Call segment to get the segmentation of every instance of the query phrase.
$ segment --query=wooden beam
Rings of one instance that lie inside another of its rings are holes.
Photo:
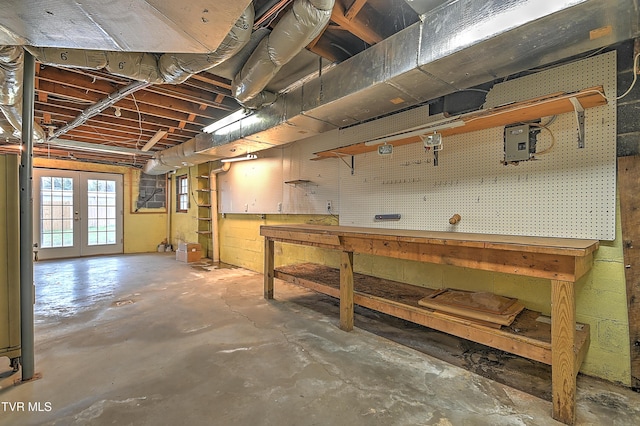
[[[349,8],[344,15],[347,20],[352,21],[362,8],[367,2],[369,0],[355,0]]]
[[[576,339],[575,320],[575,291],[573,282],[552,280],[551,297],[551,311],[552,379],[553,418],[568,425],[574,425],[576,416],[576,369],[575,365],[576,361],[575,344]]]
[[[157,117],[148,117],[143,113],[141,122],[137,113],[131,112],[123,109],[121,117],[115,117],[111,112],[105,112],[93,117],[87,121],[87,125],[94,125],[99,127],[127,129],[138,133],[141,126],[146,130],[154,129],[158,127],[169,127],[173,126],[177,127],[178,122],[174,120]],[[83,111],[85,105],[79,105],[75,103],[66,101],[57,101],[55,105],[51,104],[42,104],[36,101],[35,110],[35,114],[43,114],[46,112],[52,113],[52,121],[58,121],[67,122],[74,119],[77,115]],[[200,132],[205,123],[199,121],[186,125],[184,131],[194,135]]]
[[[218,103],[222,103],[225,98],[225,95],[221,94],[218,94],[215,99],[215,102]]]
[[[206,72],[201,72],[203,73],[195,74],[189,78],[192,79],[210,84],[214,86],[221,87],[227,89],[231,89],[231,84],[221,78],[214,75]]]
[[[620,196],[622,239],[625,271],[629,326],[629,337],[631,364],[631,387],[636,389],[640,388],[640,225],[640,193],[638,189],[640,185],[640,156],[627,156],[618,159],[618,188]]]
[[[274,259],[275,255],[274,250],[274,240],[265,237],[264,242],[264,298],[269,300],[274,298]]]
[[[82,69],[48,67],[46,72],[42,74],[42,79],[51,79],[57,82],[63,82],[73,85],[78,85],[89,88],[93,86],[106,88],[110,85],[111,89],[105,89],[107,94],[121,86],[125,86],[131,83],[132,80],[102,72]],[[218,103],[213,100],[220,93],[230,97],[230,90],[207,84],[198,83],[194,84],[188,80],[180,85],[159,84],[151,85],[143,90],[196,103],[204,103],[215,107]]]
[[[94,83],[87,81],[88,77],[74,74],[70,75],[74,77],[69,80],[69,74],[51,67],[51,71],[43,72],[39,78],[41,82],[40,92],[46,92],[50,94],[56,94],[65,95],[73,91],[74,89],[101,95],[93,97],[99,99],[117,90],[120,87],[103,81],[97,81]],[[204,102],[202,99],[185,100],[184,98],[175,94],[169,97],[166,89],[152,89],[146,88],[135,93],[135,97],[138,104],[147,104],[153,106],[162,107],[186,113],[194,113],[211,119],[210,115],[199,109],[200,105]],[[233,109],[217,103],[212,100],[211,105],[218,109],[227,110]],[[164,94],[156,93],[164,90]],[[135,105],[133,109],[136,110]]]
[[[340,328],[345,331],[352,331],[354,324],[354,282],[353,259],[353,252],[342,251],[341,253],[340,272]]]
[[[331,20],[343,27],[356,36],[367,43],[373,45],[383,40],[382,36],[376,32],[370,27],[361,23],[357,20],[350,20],[346,17],[344,8],[340,2],[336,2],[332,11]]]
[[[194,113],[198,116],[213,120],[219,119],[219,114],[215,114],[205,111],[198,111],[197,107],[184,105],[179,108],[175,108],[177,105],[172,104],[168,105],[164,102],[160,100],[149,101],[148,94],[136,94],[137,106],[132,100],[126,99],[121,100],[116,104],[123,110],[127,110],[137,114],[138,108],[141,113],[156,117],[167,118],[178,121],[187,119],[188,114]],[[41,84],[41,90],[70,100],[83,101],[94,103],[104,98],[104,95],[94,92],[90,92],[77,88],[71,88],[55,83],[43,81]],[[90,105],[88,102],[85,107]]]

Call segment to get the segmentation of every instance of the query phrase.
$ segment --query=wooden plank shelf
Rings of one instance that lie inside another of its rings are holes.
[[[455,117],[451,117],[451,121],[461,121],[465,125],[437,131],[444,137],[492,128],[510,124],[529,121],[549,116],[571,112],[575,109],[570,99],[575,98],[586,109],[608,104],[602,86],[598,86],[571,93],[555,93],[537,98],[484,110],[475,111]],[[377,145],[368,146],[363,142],[314,153],[313,160],[317,160],[362,154],[377,151]],[[395,146],[399,146],[421,142],[420,136],[413,136],[408,138],[400,138],[389,143]],[[425,123],[425,128],[428,128],[428,123]]]
[[[417,301],[432,294],[435,290],[354,273],[354,304],[469,340],[550,365],[552,361],[551,342],[551,324],[545,321],[537,321],[540,313],[525,309],[510,326],[498,329],[482,325],[476,322],[442,313],[420,306]],[[340,273],[338,269],[311,263],[306,263],[279,267],[275,269],[275,278],[313,290],[339,299],[340,285]],[[576,324],[575,364],[581,364],[585,352],[589,345],[590,333],[589,324]]]
[[[425,231],[294,224],[296,225],[262,225],[259,232],[264,238],[264,298],[274,299],[275,258],[275,242],[306,245],[340,251],[339,290],[325,284],[323,280],[305,280],[305,285],[340,298],[340,329],[351,331],[354,325],[354,303],[458,336],[550,364],[552,369],[553,418],[569,425],[575,422],[576,376],[589,347],[588,327],[582,325],[576,330],[575,286],[578,279],[588,272],[593,263],[593,255],[600,242],[591,240]],[[535,337],[496,329],[420,307],[415,303],[399,303],[390,298],[359,291],[357,285],[358,275],[354,273],[354,253],[386,257],[549,279],[551,286],[551,324],[544,337]],[[301,278],[289,273],[292,280],[300,282]],[[280,267],[277,273],[279,277],[286,278]]]

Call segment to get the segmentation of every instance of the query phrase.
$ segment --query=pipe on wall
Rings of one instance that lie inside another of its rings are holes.
[[[24,57],[23,81],[22,120],[23,124],[22,139],[23,152],[22,152],[19,178],[20,182],[20,296],[22,381],[31,380],[34,376],[35,367],[34,346],[34,304],[35,296],[33,276],[33,214],[32,181],[33,135],[35,88],[35,58],[31,55],[25,52]]]

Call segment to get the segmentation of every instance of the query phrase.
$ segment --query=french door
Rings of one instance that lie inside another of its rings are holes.
[[[34,216],[34,250],[37,250],[39,259],[47,259],[105,254],[123,253],[123,188],[121,175],[113,174],[43,169],[34,169],[33,178]]]

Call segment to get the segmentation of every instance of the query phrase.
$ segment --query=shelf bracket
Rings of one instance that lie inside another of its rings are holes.
[[[576,97],[570,97],[569,99],[573,106],[576,116],[578,135],[578,148],[581,149],[585,147],[585,130],[584,126],[585,116],[584,108],[580,102]]]

